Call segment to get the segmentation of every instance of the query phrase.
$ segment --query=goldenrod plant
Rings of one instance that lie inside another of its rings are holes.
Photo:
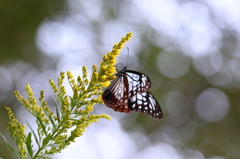
[[[49,159],[53,155],[60,152],[73,142],[74,142],[76,138],[81,136],[85,130],[91,123],[96,122],[101,118],[104,118],[110,120],[109,116],[104,114],[100,115],[91,114],[95,104],[103,104],[101,96],[103,87],[107,87],[115,77],[114,75],[116,71],[114,66],[116,63],[116,58],[119,54],[125,43],[132,37],[132,33],[128,33],[125,37],[122,38],[120,42],[114,45],[112,51],[103,56],[103,60],[100,64],[100,69],[98,69],[96,65],[93,65],[91,78],[88,78],[88,71],[85,65],[82,69],[82,76],[78,76],[76,80],[70,71],[66,72],[61,72],[58,78],[57,85],[51,78],[49,82],[52,89],[56,103],[54,112],[50,108],[45,100],[44,90],[40,91],[40,95],[39,100],[36,99],[29,84],[24,87],[28,98],[24,98],[18,91],[13,92],[18,100],[19,100],[26,110],[34,116],[37,126],[36,130],[26,121],[27,125],[31,131],[25,135],[26,126],[19,122],[10,108],[6,107],[7,112],[10,119],[8,129],[12,138],[16,144],[17,150],[16,152],[1,133],[0,135],[5,142],[9,150],[15,154],[16,158],[21,159],[25,159],[29,158],[34,159]],[[72,95],[67,95],[67,91],[63,83],[65,79],[67,79],[72,91]],[[33,142],[37,144],[37,149],[33,149]]]

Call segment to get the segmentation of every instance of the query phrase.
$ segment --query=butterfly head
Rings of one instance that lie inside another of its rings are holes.
[[[117,76],[122,75],[126,72],[127,68],[127,66],[125,66],[121,63],[120,63],[116,65],[115,65],[117,72],[116,76],[117,74]]]

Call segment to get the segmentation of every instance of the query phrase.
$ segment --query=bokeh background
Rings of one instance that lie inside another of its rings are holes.
[[[54,156],[53,159],[77,159],[81,158],[88,159],[127,159],[131,158],[144,159],[240,159],[240,153],[240,10],[240,0],[234,0],[145,0],[91,0],[87,1],[79,0],[22,0],[18,1],[4,0],[0,3],[0,122],[0,132],[13,144],[7,130],[8,118],[4,107],[8,106],[12,108],[18,117],[24,124],[27,119],[34,126],[34,120],[23,108],[13,95],[13,90],[18,90],[24,95],[24,86],[29,83],[38,98],[40,90],[45,90],[48,103],[53,106],[53,96],[50,91],[48,82],[50,78],[56,81],[60,71],[72,71],[76,77],[81,74],[81,68],[85,64],[90,70],[93,64],[99,64],[102,55],[110,51],[113,45],[129,32],[133,32],[133,37],[126,46],[130,48],[129,57],[125,46],[117,61],[126,65],[128,59],[128,68],[147,74],[152,81],[151,92],[159,102],[164,114],[163,120],[157,121],[144,114],[133,113],[127,114],[117,113],[103,105],[95,105],[94,114],[109,114],[112,118],[112,122],[103,120],[88,127],[84,135],[60,154]],[[10,159],[14,157],[6,147],[4,142],[0,139],[0,157]]]

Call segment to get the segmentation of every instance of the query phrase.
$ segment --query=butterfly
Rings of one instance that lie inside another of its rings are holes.
[[[163,116],[163,114],[159,104],[152,94],[147,90],[149,90],[151,86],[151,82],[149,78],[149,77],[142,73],[135,71],[131,70],[127,70],[127,69],[126,65],[123,69],[117,71],[116,77],[112,82],[105,90],[102,95],[102,97],[103,101],[106,106],[115,110],[115,111],[127,113],[134,111],[147,114],[151,116],[153,118],[157,120],[161,120]]]

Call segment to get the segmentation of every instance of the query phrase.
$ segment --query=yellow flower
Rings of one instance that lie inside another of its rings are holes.
[[[103,60],[100,65],[99,75],[99,79],[102,83],[103,86],[108,86],[110,84],[109,81],[114,79],[113,75],[116,73],[116,70],[114,66],[116,65],[116,59],[119,54],[121,50],[124,46],[124,42],[125,43],[130,40],[131,36],[132,38],[132,33],[130,32],[131,33],[127,33],[127,35],[121,39],[119,43],[114,44],[112,51],[107,53],[108,54],[103,56]]]
[[[101,97],[102,91],[102,87],[107,87],[115,77],[116,69],[115,67],[116,63],[116,59],[124,45],[132,37],[132,33],[129,33],[113,46],[112,51],[103,56],[103,60],[100,64],[99,71],[97,66],[93,64],[91,76],[88,72],[86,65],[82,67],[82,76],[79,76],[75,79],[71,72],[61,72],[56,83],[50,78],[49,83],[55,98],[55,108],[53,112],[44,99],[45,98],[44,91],[40,91],[40,96],[38,102],[29,84],[24,87],[27,94],[27,98],[24,98],[17,90],[14,93],[16,97],[26,109],[28,111],[36,118],[36,124],[39,128],[33,130],[29,124],[31,132],[27,135],[25,135],[25,126],[20,123],[15,117],[10,108],[6,107],[10,119],[9,128],[10,133],[14,141],[16,142],[20,158],[38,158],[44,156],[49,156],[55,153],[61,152],[66,146],[70,145],[70,143],[75,141],[75,138],[81,136],[86,129],[91,123],[96,122],[100,119],[103,118],[111,120],[109,116],[104,114],[98,115],[91,114],[94,108],[94,105],[103,103]],[[38,150],[32,150],[32,135],[38,145]],[[65,76],[70,86],[71,92],[66,92],[69,90],[64,85]],[[70,129],[71,133],[69,135],[68,133]],[[27,157],[27,150],[29,155]],[[52,148],[46,148],[50,146]]]

